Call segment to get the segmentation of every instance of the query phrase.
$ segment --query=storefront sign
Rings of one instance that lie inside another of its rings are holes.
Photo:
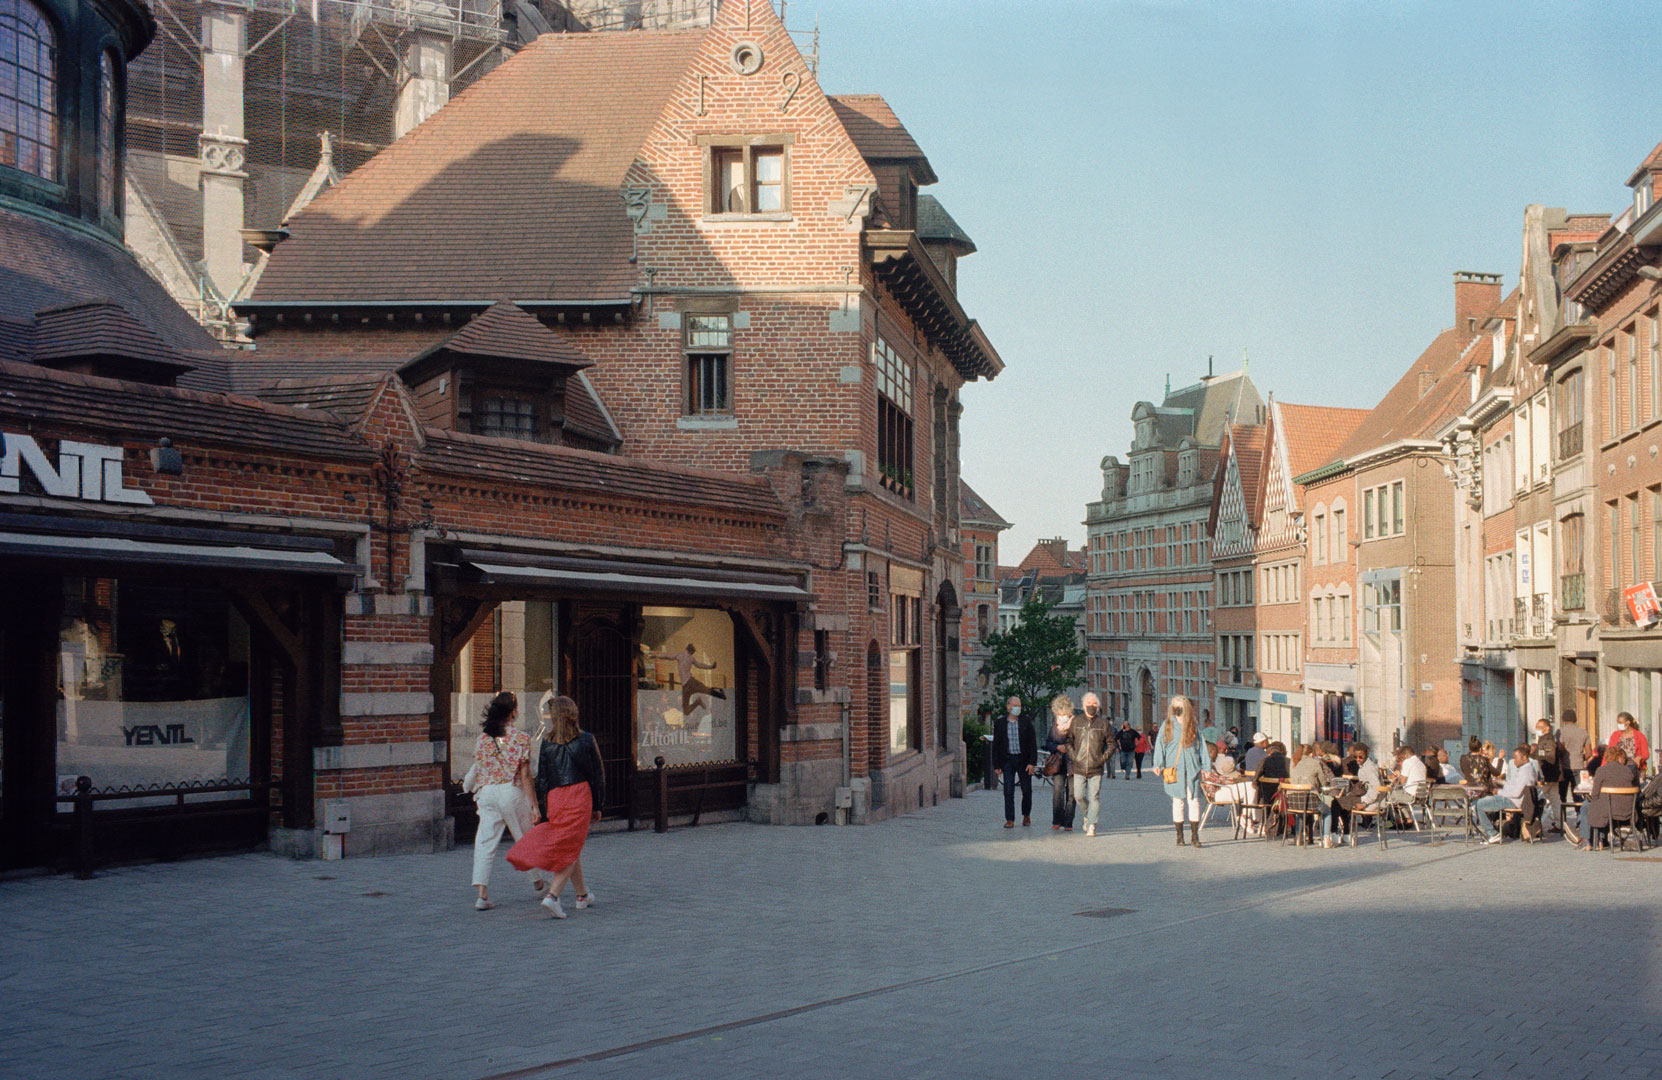
[[[58,462],[55,469],[32,436],[0,431],[0,493],[21,493],[22,472],[26,468],[47,496],[111,503],[150,506],[154,501],[144,492],[125,488],[122,474],[123,451],[120,447],[63,440],[58,443]]]
[[[1635,624],[1641,628],[1648,628],[1662,619],[1662,604],[1659,599],[1653,583],[1643,582],[1623,589],[1623,596]]]

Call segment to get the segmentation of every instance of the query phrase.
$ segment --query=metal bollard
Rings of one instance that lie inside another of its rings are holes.
[[[985,790],[996,790],[998,785],[994,768],[992,750],[992,735],[981,736],[987,744],[984,753],[984,773],[983,782]]]
[[[91,850],[92,782],[89,776],[77,776],[75,784],[76,797],[74,802],[73,823],[75,842],[75,878],[84,880],[93,878],[93,859]]]
[[[654,829],[656,833],[666,833],[668,829],[668,810],[667,806],[668,796],[667,774],[665,758],[660,755],[655,758],[657,785],[657,802]]]

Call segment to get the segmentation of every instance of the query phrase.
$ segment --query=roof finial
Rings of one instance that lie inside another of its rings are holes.
[[[1242,353],[1243,357],[1242,364],[1242,370],[1244,374],[1247,370],[1248,364],[1247,347],[1243,346]]]
[[[1170,374],[1167,372],[1165,382],[1165,395],[1168,399],[1171,393],[1170,380]]]

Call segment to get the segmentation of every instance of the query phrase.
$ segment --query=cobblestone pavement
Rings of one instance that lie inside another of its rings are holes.
[[[1000,796],[985,792],[872,827],[788,829],[738,824],[594,837],[584,862],[600,904],[561,923],[545,918],[521,878],[499,863],[494,912],[472,911],[468,852],[316,863],[253,855],[117,869],[85,883],[61,875],[0,884],[0,1077],[189,1077],[864,1077],[1109,1075],[1128,1078],[1649,1077],[1662,1074],[1661,858],[1579,854],[1562,842],[1482,848],[1414,836],[1335,852],[1230,841],[1221,829],[1203,851],[1175,847],[1164,800],[1153,780],[1111,782],[1100,835],[1052,834],[1045,796],[1032,829],[1002,830]]]

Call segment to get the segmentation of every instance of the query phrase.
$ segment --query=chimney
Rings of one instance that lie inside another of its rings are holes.
[[[1498,274],[1460,271],[1454,273],[1455,309],[1455,328],[1459,333],[1476,334],[1478,327],[1478,321],[1486,317],[1501,300],[1502,275]]]

